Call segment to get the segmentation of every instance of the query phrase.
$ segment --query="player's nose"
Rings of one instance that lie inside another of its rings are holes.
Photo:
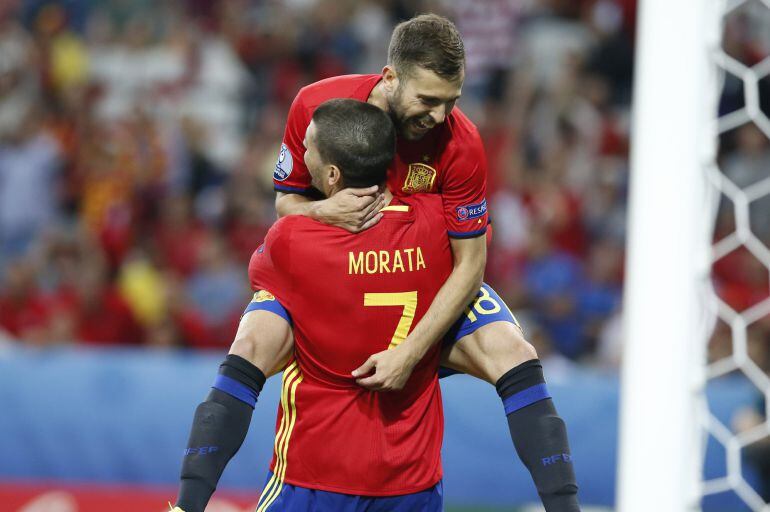
[[[446,106],[443,104],[431,110],[430,116],[435,124],[440,124],[444,122],[446,117]]]

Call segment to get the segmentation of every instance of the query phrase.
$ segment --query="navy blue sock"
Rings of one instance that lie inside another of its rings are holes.
[[[178,497],[176,505],[186,512],[203,512],[228,462],[241,446],[246,436],[255,404],[266,379],[263,373],[255,366],[239,356],[229,355],[221,365],[216,380],[207,398],[196,410],[187,447],[184,452]]]
[[[496,384],[496,388],[503,402],[508,421],[511,437],[518,455],[529,471],[547,512],[574,512],[580,510],[577,498],[577,486],[564,422],[558,415],[546,386],[540,361],[535,359],[516,366],[501,377]]]

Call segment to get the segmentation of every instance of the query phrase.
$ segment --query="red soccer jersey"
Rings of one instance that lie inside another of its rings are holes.
[[[253,289],[266,290],[275,295],[292,316],[295,341],[295,357],[284,372],[281,404],[276,425],[276,448],[271,467],[275,475],[274,488],[283,481],[307,488],[366,496],[388,496],[417,492],[433,486],[441,477],[440,452],[443,433],[443,416],[437,374],[439,346],[435,345],[415,369],[402,392],[371,392],[357,385],[350,373],[371,355],[401,342],[424,314],[452,269],[452,256],[446,231],[434,223],[442,208],[438,195],[420,195],[393,201],[378,225],[357,235],[298,215],[281,218],[269,231],[264,243],[253,255],[248,270]]]
[[[441,194],[443,201],[443,213],[449,236],[457,238],[471,238],[485,233],[488,221],[486,197],[487,162],[482,142],[476,127],[458,108],[454,108],[444,123],[437,126],[418,141],[410,141],[402,137],[398,139],[396,157],[388,175],[388,187],[394,195],[401,196],[424,192]],[[366,102],[375,85],[380,81],[380,75],[347,75],[326,79],[307,86],[300,90],[290,108],[283,142],[274,174],[274,188],[281,192],[306,194],[311,190],[311,178],[305,165],[303,140],[314,111],[324,101],[335,98],[351,98]]]

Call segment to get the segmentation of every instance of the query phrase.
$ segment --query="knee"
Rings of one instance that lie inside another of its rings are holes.
[[[537,358],[537,353],[534,347],[526,341],[520,328],[514,324],[507,322],[497,322],[487,325],[463,338],[445,354],[442,364],[449,367],[482,379],[494,385],[506,372],[524,362]]]
[[[259,358],[260,349],[259,344],[259,340],[254,337],[236,336],[236,337],[230,347],[229,354],[236,355],[241,357],[247,360],[264,371],[256,362],[255,360]]]
[[[538,354],[534,346],[526,340],[518,327],[517,329],[520,333],[516,335],[512,341],[512,348],[514,363],[514,365],[520,364],[527,361],[538,358]]]
[[[280,372],[285,365],[293,351],[293,344],[290,338],[286,339],[282,338],[269,338],[259,339],[252,337],[247,338],[236,338],[230,347],[229,354],[237,355],[249,361],[263,372],[267,378]]]
[[[487,344],[493,347],[491,350],[495,358],[506,363],[506,370],[530,360],[538,358],[537,350],[525,338],[522,329],[517,325],[505,322],[496,326],[490,325],[497,328],[493,331],[486,333],[484,337],[490,340]]]
[[[247,314],[242,320],[235,338],[228,353],[240,356],[255,365],[268,377],[280,371],[293,352],[294,347],[291,327],[282,319],[270,313],[257,311]]]
[[[494,370],[489,372],[487,379],[491,384],[496,385],[504,375],[525,362],[537,359],[537,354],[533,346],[523,339],[512,346],[506,346],[507,350],[499,354],[495,359],[495,364],[490,367]]]

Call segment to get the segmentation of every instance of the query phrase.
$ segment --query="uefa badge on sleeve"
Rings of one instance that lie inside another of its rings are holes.
[[[461,222],[482,217],[487,213],[487,204],[485,199],[479,203],[456,207],[456,212],[457,220]]]
[[[275,166],[274,173],[274,179],[277,181],[285,181],[290,175],[293,168],[293,159],[290,151],[284,142],[281,147],[278,159]]]

